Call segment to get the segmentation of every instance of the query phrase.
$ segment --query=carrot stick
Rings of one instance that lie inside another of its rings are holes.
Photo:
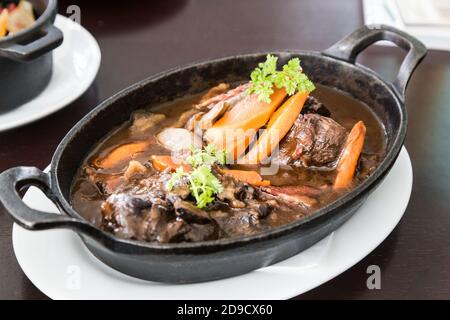
[[[7,32],[8,14],[8,9],[3,9],[3,10],[0,15],[0,37],[1,37],[5,36]]]
[[[269,157],[278,144],[288,132],[299,115],[308,96],[308,93],[297,93],[288,99],[271,117],[267,127],[256,143],[243,159],[245,163],[256,164]]]
[[[193,169],[188,165],[180,161],[178,161],[174,160],[171,156],[163,155],[152,155],[151,158],[153,167],[157,170],[162,171],[168,168],[170,168],[174,172],[177,168],[182,167],[185,172],[189,172]]]
[[[347,139],[342,153],[337,166],[337,175],[334,184],[334,188],[344,188],[348,187],[351,182],[353,178],[360,155],[363,148],[366,130],[366,128],[363,122],[360,121],[354,125]]]
[[[112,150],[109,154],[104,157],[100,159],[95,159],[94,163],[97,167],[105,169],[108,168],[112,168],[124,162],[131,160],[135,154],[143,152],[147,146],[147,142],[134,142],[132,143],[124,144]]]
[[[272,94],[270,103],[261,102],[255,94],[247,97],[222,116],[213,126],[205,132],[205,136],[206,140],[222,149],[225,149],[230,157],[236,158],[245,151],[255,135],[257,130],[266,124],[272,114],[286,97],[286,93],[284,89],[275,88],[274,93]]]
[[[240,181],[248,183],[257,186],[270,186],[270,181],[266,180],[263,180],[263,179],[258,172],[254,171],[236,170],[223,170],[223,172],[227,175],[229,175]]]

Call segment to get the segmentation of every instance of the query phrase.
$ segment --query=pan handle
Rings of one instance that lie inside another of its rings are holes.
[[[43,35],[39,38],[27,44],[21,44],[17,43],[9,46],[5,48],[0,48],[0,56],[6,57],[18,61],[27,61],[32,60],[43,55],[44,54],[57,47],[63,42],[63,35],[61,31],[53,25],[50,25],[43,30]]]
[[[405,100],[405,93],[408,82],[414,70],[425,56],[427,52],[425,45],[414,37],[402,31],[392,27],[384,25],[366,25],[356,30],[323,52],[323,54],[331,57],[349,62],[354,64],[359,53],[372,44],[380,40],[387,40],[408,51],[407,55],[402,63],[396,78],[392,84],[395,91],[399,98],[403,101]]]
[[[0,208],[11,217],[19,225],[26,229],[35,231],[59,228],[71,229],[93,238],[100,239],[102,232],[86,221],[63,215],[36,210],[29,207],[23,202],[19,195],[20,189],[30,186],[35,186],[42,190],[51,201],[58,205],[58,201],[50,187],[50,176],[35,167],[17,167],[5,171],[0,174]]]

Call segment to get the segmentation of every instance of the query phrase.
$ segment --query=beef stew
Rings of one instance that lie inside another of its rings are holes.
[[[74,181],[72,189],[72,206],[85,218],[97,226],[122,238],[154,242],[196,242],[254,234],[305,218],[335,200],[372,174],[385,154],[385,131],[380,121],[363,103],[338,90],[319,85],[305,100],[288,131],[279,142],[277,155],[273,150],[269,163],[277,167],[276,173],[264,174],[263,160],[250,161],[248,156],[270,127],[273,115],[291,100],[284,95],[277,104],[283,106],[274,108],[271,118],[263,121],[262,132],[238,140],[250,140],[244,144],[244,155],[240,157],[235,151],[235,146],[229,151],[229,144],[223,144],[226,160],[222,163],[213,161],[205,177],[214,177],[220,187],[209,202],[200,206],[193,194],[188,172],[194,169],[186,161],[195,151],[204,157],[212,154],[200,150],[214,140],[215,134],[207,135],[227,118],[235,120],[232,111],[255,103],[255,94],[248,94],[249,84],[220,84],[207,92],[136,111],[128,122],[112,131],[87,157]],[[356,153],[356,168],[348,170],[344,160],[354,158],[351,148],[359,142],[364,144],[361,154]],[[179,170],[181,175],[172,187],[167,187]],[[337,187],[338,179],[342,185]]]

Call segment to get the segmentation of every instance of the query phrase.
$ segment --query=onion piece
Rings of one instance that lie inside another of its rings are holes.
[[[193,133],[186,129],[182,128],[166,128],[157,135],[158,141],[166,148],[171,151],[175,152],[179,152],[184,150],[188,150],[192,145],[201,146],[201,142],[199,138],[196,139]]]

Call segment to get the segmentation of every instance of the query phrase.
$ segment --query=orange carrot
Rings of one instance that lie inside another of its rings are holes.
[[[205,136],[206,140],[222,149],[226,150],[229,156],[235,159],[242,153],[243,153],[250,143],[255,135],[257,130],[266,124],[272,114],[286,97],[286,93],[284,89],[279,89],[275,88],[274,93],[272,94],[270,103],[261,102],[256,95],[250,95],[236,105],[222,116],[213,126],[205,132]]]
[[[263,180],[263,179],[258,172],[254,171],[236,170],[223,170],[223,172],[227,175],[233,176],[236,179],[240,181],[244,182],[257,186],[270,186],[270,181],[266,180]]]
[[[3,9],[3,10],[0,15],[0,37],[1,37],[5,36],[7,32],[8,16],[8,9]]]
[[[188,165],[180,161],[176,161],[176,159],[174,160],[171,156],[163,155],[152,155],[151,157],[152,163],[154,168],[160,171],[162,171],[168,168],[170,168],[174,172],[177,168],[182,167],[185,172],[189,172],[193,169]]]
[[[337,175],[334,184],[334,188],[344,188],[348,187],[351,182],[353,178],[360,155],[363,148],[366,131],[366,127],[362,121],[360,121],[354,125],[349,135],[348,136],[342,153],[337,166]]]
[[[244,158],[243,161],[250,164],[256,164],[262,161],[271,155],[272,152],[277,146],[281,140],[288,132],[299,115],[309,94],[307,93],[297,93],[291,97],[272,115],[266,129],[259,138],[257,142]]]
[[[130,161],[134,156],[135,154],[143,152],[147,146],[147,142],[141,142],[135,142],[121,145],[114,149],[106,156],[100,159],[95,159],[94,163],[97,167],[105,169],[108,168],[112,168],[124,162]]]

